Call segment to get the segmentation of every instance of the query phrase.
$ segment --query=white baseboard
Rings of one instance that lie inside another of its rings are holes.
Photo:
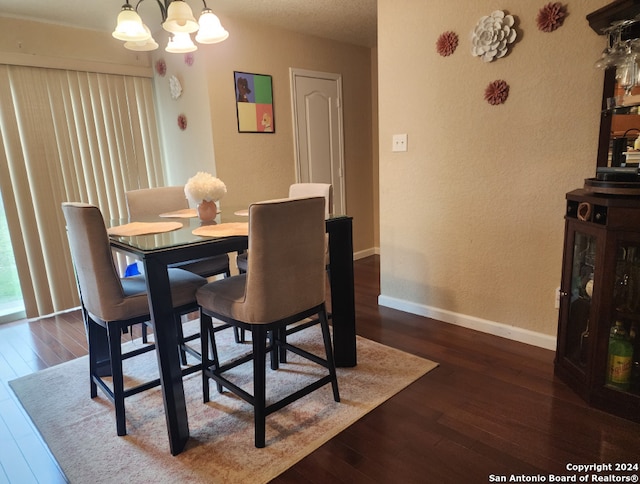
[[[379,248],[373,247],[375,248],[370,248],[362,251],[354,252],[353,259],[356,260],[362,259],[369,256],[375,255],[380,253]]]
[[[556,351],[556,337],[505,324],[453,312],[382,295],[378,295],[378,302],[379,305],[430,318],[489,334],[547,349]]]

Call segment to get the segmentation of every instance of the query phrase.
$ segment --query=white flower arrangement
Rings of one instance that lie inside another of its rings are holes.
[[[206,172],[198,172],[195,176],[191,177],[184,186],[184,191],[186,196],[192,203],[197,204],[201,203],[203,200],[208,201],[218,201],[226,194],[227,190],[226,185],[219,179]]]
[[[481,57],[484,62],[489,62],[502,57],[507,53],[509,47],[516,39],[517,33],[514,28],[515,20],[512,15],[507,15],[502,11],[496,10],[488,16],[483,16],[478,22],[472,34],[472,55]]]

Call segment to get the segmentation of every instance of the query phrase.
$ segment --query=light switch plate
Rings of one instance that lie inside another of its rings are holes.
[[[403,152],[407,151],[407,134],[394,134],[392,140],[392,152]]]

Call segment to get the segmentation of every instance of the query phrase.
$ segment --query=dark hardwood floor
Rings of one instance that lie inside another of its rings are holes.
[[[553,352],[425,318],[378,306],[379,282],[379,257],[373,256],[355,262],[357,322],[359,335],[438,362],[440,366],[377,408],[274,480],[278,483],[374,482],[439,483],[500,482],[500,477],[545,476],[545,481],[524,480],[519,482],[551,482],[549,475],[588,476],[591,483],[594,472],[574,472],[566,467],[576,464],[640,463],[640,425],[590,408],[553,374]],[[87,354],[84,330],[78,311],[34,322],[23,322],[0,326],[0,382]],[[48,463],[32,463],[27,457],[30,467],[43,468],[31,482],[60,482]],[[13,473],[5,468],[5,481],[0,467],[0,482],[29,482],[10,478]],[[613,471],[597,474],[602,476],[627,474]],[[0,457],[1,466],[12,466],[10,462]],[[49,480],[40,478],[48,472],[54,473]],[[10,445],[4,442],[0,453]]]

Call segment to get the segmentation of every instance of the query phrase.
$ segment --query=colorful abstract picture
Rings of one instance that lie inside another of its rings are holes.
[[[272,77],[268,75],[255,74],[235,71],[234,76],[236,101],[238,126],[238,132],[257,133],[275,133],[275,128],[273,105]]]

